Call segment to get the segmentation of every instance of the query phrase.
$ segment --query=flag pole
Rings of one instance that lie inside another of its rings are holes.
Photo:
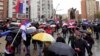
[[[12,47],[13,45],[13,44],[17,37],[20,31],[20,29],[19,29],[13,40],[11,44]]]

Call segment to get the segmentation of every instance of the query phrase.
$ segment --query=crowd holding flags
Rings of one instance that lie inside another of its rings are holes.
[[[28,0],[17,0],[16,11],[16,13],[26,14],[26,10],[27,2],[26,1]],[[22,37],[25,41],[26,40],[26,36],[25,31],[26,33],[26,28],[30,26],[31,25],[29,21],[28,23],[28,19],[27,21],[26,19],[21,23],[20,28],[22,31]],[[28,1],[29,3],[29,0]]]
[[[28,0],[17,0],[16,7],[16,13],[19,13],[26,14],[26,10],[27,2],[26,1]],[[30,26],[31,24],[28,19],[26,19],[22,21],[20,25],[20,29],[22,30],[22,36],[25,41],[26,39],[25,34],[26,36],[25,31],[26,33],[26,28]],[[10,33],[12,31],[9,30],[1,33],[0,32],[0,36],[4,36]],[[28,4],[29,6],[30,0],[27,1],[29,2]]]

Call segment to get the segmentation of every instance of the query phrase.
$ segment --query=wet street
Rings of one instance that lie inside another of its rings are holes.
[[[95,43],[93,47],[93,51],[92,49],[94,55],[92,56],[100,56],[100,40],[95,40]]]
[[[95,40],[95,43],[92,50],[93,52],[93,56],[100,56],[100,40]],[[5,38],[0,38],[0,44],[1,42],[0,47],[0,53],[4,53],[4,49],[5,43],[6,43]],[[35,50],[33,50],[33,45],[31,43],[31,50],[30,48],[31,53],[30,51],[31,55],[32,56],[37,56],[37,54]],[[23,46],[21,48],[21,55],[16,54],[16,56],[25,56],[25,51],[23,51],[24,49],[24,45],[22,43]],[[66,44],[68,41],[68,35],[66,38]],[[86,56],[88,56],[87,53]],[[56,38],[56,35],[55,36]],[[95,38],[94,37],[94,39],[95,39]]]

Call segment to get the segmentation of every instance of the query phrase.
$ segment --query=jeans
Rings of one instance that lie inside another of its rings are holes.
[[[38,56],[42,56],[42,49],[43,49],[41,45],[43,44],[37,44],[37,50]]]

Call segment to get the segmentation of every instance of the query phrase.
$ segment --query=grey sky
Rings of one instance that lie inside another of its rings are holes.
[[[57,10],[57,14],[67,14],[68,9],[73,7],[76,8],[77,8],[77,11],[78,9],[80,13],[81,11],[81,0],[53,0],[53,5],[56,10]],[[59,6],[57,5],[60,4]],[[100,1],[100,0],[99,0],[99,1]]]

